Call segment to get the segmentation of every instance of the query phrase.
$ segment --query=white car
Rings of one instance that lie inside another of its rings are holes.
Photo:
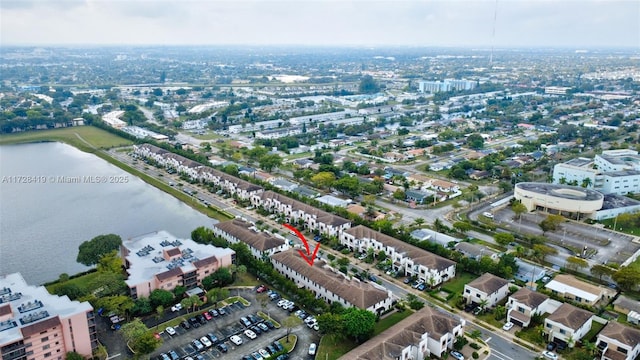
[[[495,217],[494,216],[492,213],[488,212],[484,212],[483,215],[484,216],[491,219]]]
[[[277,304],[278,307],[282,307],[289,302],[287,301],[289,300],[283,299],[282,299],[278,301]]]
[[[171,336],[175,336],[176,334],[176,332],[174,328],[172,327],[167,327],[165,330],[166,333]]]
[[[171,307],[171,309],[173,312],[177,312],[181,310],[182,309],[182,305],[179,303]]]
[[[252,330],[248,330],[248,329],[244,331],[244,333],[248,338],[252,339],[252,340],[256,338],[257,336]]]
[[[452,357],[458,360],[465,360],[463,355],[460,352],[456,351],[451,351],[450,353],[451,357]]]
[[[242,344],[243,343],[242,339],[238,336],[236,335],[234,335],[230,337],[230,341],[234,344],[238,346]]]
[[[258,352],[264,359],[266,359],[270,358],[271,355],[264,349],[259,349]]]
[[[304,322],[308,324],[312,322],[315,322],[316,320],[314,316],[308,316],[308,317],[304,319]]]
[[[512,328],[513,328],[514,324],[510,322],[506,323],[505,323],[502,328],[503,330],[508,331]]]
[[[213,345],[211,341],[205,336],[204,335],[201,339],[200,337],[200,342],[207,348],[211,347]]]
[[[544,351],[542,354],[545,358],[553,360],[557,360],[558,359],[558,355],[553,352],[549,351]]]
[[[309,355],[314,356],[316,353],[317,347],[315,343],[311,343],[309,347],[308,353]]]
[[[313,321],[309,322],[307,322],[307,326],[310,328],[312,328],[317,325],[317,321],[314,319]]]

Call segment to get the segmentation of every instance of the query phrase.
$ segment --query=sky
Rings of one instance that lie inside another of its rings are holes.
[[[0,0],[0,45],[138,45],[149,44],[172,45],[299,45],[322,46],[380,46],[525,47],[566,47],[570,48],[629,47],[640,49],[640,0],[634,0],[338,0],[87,0]]]

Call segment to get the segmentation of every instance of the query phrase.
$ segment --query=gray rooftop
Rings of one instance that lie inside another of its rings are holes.
[[[604,195],[604,201],[601,210],[606,210],[618,208],[622,208],[632,206],[640,206],[640,201],[630,198],[619,195],[613,194]]]
[[[72,301],[66,296],[50,295],[44,286],[34,286],[27,284],[20,272],[0,276],[0,314],[14,314],[8,320],[0,322],[0,344],[8,344],[23,338],[24,329],[43,321],[54,321],[56,317],[63,319],[81,313],[93,310],[92,306],[87,302]]]
[[[530,182],[522,182],[516,184],[516,187],[525,190],[535,192],[539,194],[546,195],[575,200],[596,200],[601,199],[605,196],[601,193],[590,189],[581,188],[581,187],[556,184]]]

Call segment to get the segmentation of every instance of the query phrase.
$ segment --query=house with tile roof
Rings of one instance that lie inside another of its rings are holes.
[[[545,284],[545,288],[549,290],[554,294],[575,302],[592,306],[595,306],[601,299],[608,300],[615,296],[615,292],[611,289],[586,282],[578,279],[571,275],[561,274],[556,276],[553,280]]]
[[[341,232],[339,240],[352,251],[365,252],[371,247],[375,252],[384,251],[388,258],[392,260],[392,265],[394,270],[402,273],[406,276],[415,276],[431,286],[437,286],[455,276],[455,262],[432,253],[425,250],[364,226],[360,225]]]
[[[510,295],[506,305],[507,309],[507,322],[510,322],[522,327],[528,327],[531,321],[531,318],[536,314],[551,313],[562,304],[552,300],[546,295],[531,290],[528,288],[524,287],[517,290],[514,294]],[[557,306],[552,307],[551,303],[557,303]]]
[[[221,237],[231,243],[237,243],[241,242],[247,244],[253,256],[258,259],[262,259],[269,257],[278,252],[284,251],[290,248],[289,243],[280,235],[258,230],[253,223],[245,221],[241,219],[235,219],[218,223],[212,227],[213,233]]]
[[[614,321],[610,321],[600,332],[597,337],[596,342],[597,347],[602,352],[601,360],[633,360],[640,357],[640,330],[623,325]]]
[[[627,322],[637,325],[640,324],[640,302],[639,302],[624,295],[619,295],[613,303],[615,311],[627,315]]]
[[[423,359],[433,357],[440,358],[452,349],[456,338],[464,334],[465,320],[429,307],[424,308],[408,317],[344,355],[339,359],[358,360],[396,360]]]
[[[560,307],[545,319],[544,326],[544,332],[548,340],[557,344],[561,344],[570,347],[574,347],[575,343],[584,337],[588,333],[591,328],[594,314],[586,310],[581,309],[567,303],[563,303]]]
[[[484,273],[482,276],[464,285],[463,296],[468,304],[474,303],[486,307],[493,307],[500,301],[507,297],[509,293],[509,282],[506,280],[489,273]]]
[[[295,249],[285,251],[274,254],[271,258],[274,268],[297,285],[311,291],[315,296],[330,303],[337,302],[346,307],[356,307],[380,314],[392,307],[392,292],[374,282],[363,282],[355,278],[350,278],[346,275],[332,268],[323,260],[317,259],[311,267]]]

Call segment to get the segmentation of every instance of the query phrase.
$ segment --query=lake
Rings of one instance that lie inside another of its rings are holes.
[[[74,274],[89,269],[75,261],[79,244],[98,235],[112,233],[120,235],[124,239],[159,230],[165,230],[178,237],[187,238],[195,227],[206,225],[210,226],[218,222],[194,210],[180,201],[99,158],[62,143],[37,143],[0,146],[0,274],[20,272],[28,282],[34,285],[57,279],[60,273]]]

